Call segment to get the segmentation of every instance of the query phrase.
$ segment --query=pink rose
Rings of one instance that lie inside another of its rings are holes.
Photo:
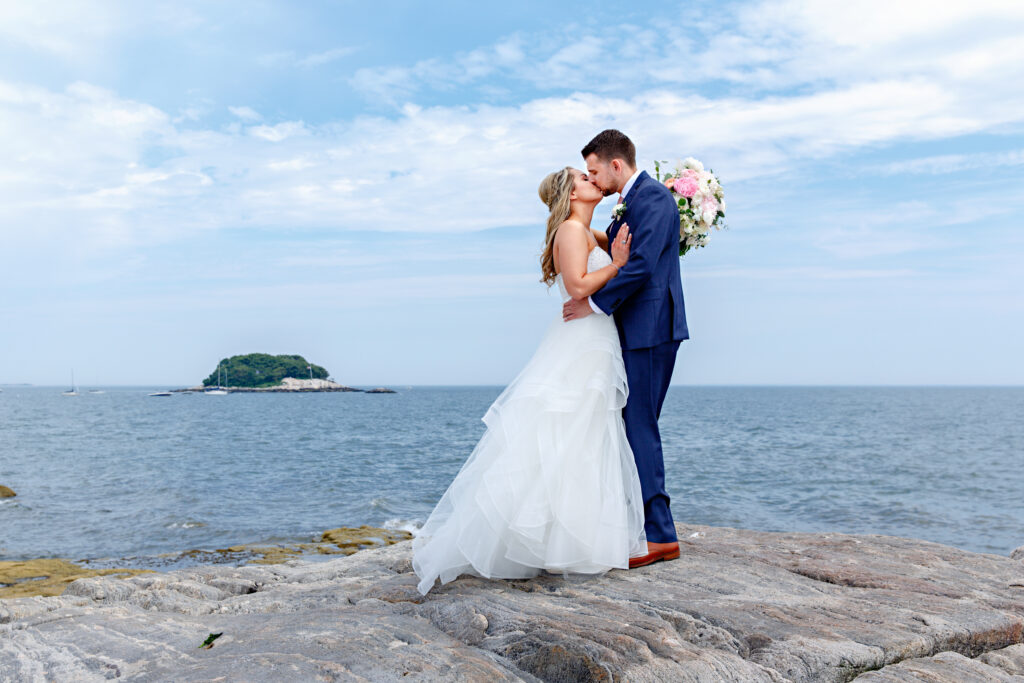
[[[699,208],[704,222],[709,225],[713,224],[719,210],[719,205],[714,196],[706,195],[703,200]]]
[[[685,175],[674,181],[672,189],[678,194],[687,198],[692,198],[698,189],[698,184],[696,180]]]

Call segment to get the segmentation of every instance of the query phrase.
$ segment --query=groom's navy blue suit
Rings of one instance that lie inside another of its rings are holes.
[[[614,316],[621,342],[629,392],[623,415],[628,439],[634,454],[645,504],[645,530],[648,542],[673,543],[677,538],[665,488],[663,456],[658,420],[672,374],[679,344],[688,337],[680,272],[678,207],[669,190],[642,171],[623,200],[625,214],[608,227],[609,247],[623,223],[628,224],[633,238],[628,262],[591,300],[603,311]]]

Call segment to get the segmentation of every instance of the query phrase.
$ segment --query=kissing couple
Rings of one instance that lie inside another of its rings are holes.
[[[488,578],[529,578],[545,572],[594,574],[679,558],[679,546],[667,496],[658,420],[681,341],[688,338],[680,273],[678,207],[668,188],[637,168],[634,143],[618,130],[603,130],[581,150],[587,172],[568,167],[544,177],[538,192],[550,211],[541,261],[542,282],[558,285],[564,303],[562,316],[553,322],[530,361],[493,403],[484,416],[485,433],[413,541],[413,567],[425,596],[439,578],[444,585],[463,573]],[[594,210],[604,197],[619,194],[613,220],[605,232],[590,228]]]

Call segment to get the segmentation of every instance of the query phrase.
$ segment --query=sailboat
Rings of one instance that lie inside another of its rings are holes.
[[[208,389],[204,391],[204,394],[209,395],[226,395],[230,393],[221,386],[221,373],[222,365],[218,363],[218,378],[216,387],[212,389]]]
[[[68,391],[62,392],[62,395],[67,396],[78,396],[79,393],[75,384],[74,377],[73,368],[71,374],[71,387]]]

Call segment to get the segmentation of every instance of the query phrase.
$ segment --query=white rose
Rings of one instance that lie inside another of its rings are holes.
[[[692,157],[687,157],[683,162],[683,166],[686,168],[694,169],[698,171],[705,171],[702,163],[696,159]]]

